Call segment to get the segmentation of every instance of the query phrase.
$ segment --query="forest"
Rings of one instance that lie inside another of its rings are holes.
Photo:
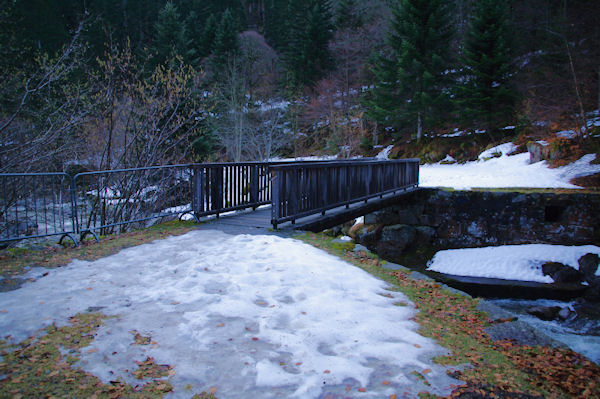
[[[597,135],[586,119],[600,109],[600,30],[596,0],[331,0],[60,0],[0,0],[0,172],[84,171],[209,161],[249,161],[310,155],[373,156],[383,144],[396,144],[392,157],[417,156],[428,162],[438,162],[448,153],[460,161],[476,157],[482,147],[509,139],[521,144],[545,138],[568,153],[598,152]],[[557,137],[553,133],[565,128],[576,132],[572,138]]]

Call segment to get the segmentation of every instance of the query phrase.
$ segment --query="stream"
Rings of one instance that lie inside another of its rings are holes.
[[[535,300],[513,299],[488,299],[491,303],[515,314],[519,320],[528,324],[555,340],[564,344],[574,351],[580,353],[600,365],[600,316],[600,306],[593,304],[583,305],[575,301],[566,302],[554,300],[540,299]],[[559,320],[545,321],[527,313],[527,310],[539,306],[546,307],[557,306],[562,308],[569,307],[578,311],[573,313],[564,321]]]

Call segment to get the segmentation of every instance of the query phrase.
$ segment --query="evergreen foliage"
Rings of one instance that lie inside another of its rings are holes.
[[[288,30],[285,36],[287,41],[286,46],[283,50],[283,57],[287,68],[289,85],[293,88],[314,84],[331,65],[331,58],[328,47],[329,41],[332,37],[332,17],[329,3],[324,0],[309,0],[301,2],[291,0],[288,4]]]
[[[391,53],[389,57],[378,57],[374,71],[376,82],[371,98],[367,100],[368,116],[381,123],[398,128],[406,124],[415,127],[417,140],[422,138],[424,128],[432,125],[441,118],[448,108],[448,89],[450,81],[448,72],[451,68],[450,45],[453,33],[451,25],[451,11],[447,1],[440,0],[397,0],[393,10],[391,32],[387,38]]]
[[[181,56],[184,60],[188,61],[193,58],[194,52],[190,47],[190,42],[187,38],[185,24],[182,23],[177,7],[172,2],[168,2],[160,12],[158,17],[158,21],[155,26],[156,32],[156,37],[153,48],[154,52],[154,65],[163,64],[168,61],[175,60],[176,56]]]
[[[336,12],[335,25],[337,29],[356,28],[361,26],[362,22],[360,15],[355,15],[356,9],[356,0],[340,0],[337,7]]]
[[[212,57],[211,64],[213,71],[217,77],[232,57],[239,53],[240,47],[238,27],[239,27],[232,13],[227,9],[222,15],[216,30],[214,41],[212,48]]]
[[[471,123],[484,123],[489,131],[496,130],[501,122],[508,122],[514,112],[516,93],[510,82],[512,74],[511,65],[512,58],[509,45],[510,41],[507,25],[507,13],[505,1],[497,0],[479,0],[474,15],[471,21],[464,45],[463,54],[463,62],[465,75],[464,84],[458,87],[458,102],[461,107],[461,112]]]

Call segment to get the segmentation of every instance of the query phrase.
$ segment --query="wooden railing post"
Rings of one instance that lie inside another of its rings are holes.
[[[192,170],[192,210],[196,215],[200,214],[205,211],[204,207],[205,179],[204,167],[199,165],[193,165]]]
[[[252,165],[250,168],[250,202],[253,204],[251,209],[255,210],[259,201],[259,165]]]
[[[218,212],[216,214],[219,218],[219,212],[223,207],[223,166],[217,166],[210,168],[211,176],[210,175],[211,184],[211,210]]]

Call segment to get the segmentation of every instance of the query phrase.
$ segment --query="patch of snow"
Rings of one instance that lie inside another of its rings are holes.
[[[567,130],[563,131],[560,131],[556,133],[557,138],[558,137],[570,139],[575,138],[577,135],[577,133],[572,130]]]
[[[600,247],[591,245],[583,246],[569,246],[538,244],[528,244],[526,245],[510,245],[494,247],[456,249],[439,251],[428,264],[428,270],[461,276],[480,277],[548,283],[554,282],[550,276],[544,276],[542,272],[542,265],[547,262],[558,262],[572,267],[578,270],[578,259],[588,253],[600,254]],[[600,269],[596,274],[600,276]]]
[[[339,239],[342,241],[347,242],[351,242],[352,240],[352,238],[348,236],[343,236]]]
[[[581,188],[568,182],[572,179],[577,177],[600,173],[600,165],[590,163],[595,159],[596,154],[589,154],[570,164],[559,168],[549,168],[546,160],[529,165],[529,154],[525,153],[508,156],[504,155],[509,152],[509,146],[503,149],[496,147],[481,154],[493,153],[500,150],[503,156],[485,161],[477,161],[460,164],[443,165],[437,164],[421,165],[420,170],[420,187],[449,187],[457,189],[486,188],[511,188],[515,187],[532,188]]]
[[[505,126],[507,127],[502,128],[502,130],[513,130],[517,127],[511,125],[509,126]]]
[[[360,224],[364,224],[365,217],[363,216],[356,218],[354,224],[355,225]]]
[[[491,148],[484,151],[478,156],[479,160],[484,160],[488,158],[493,158],[497,154],[501,154],[501,156],[506,156],[517,148],[517,146],[511,142],[505,143]]]
[[[389,159],[389,153],[390,155],[392,148],[393,150],[393,145],[388,145],[387,147],[377,154],[376,158],[381,160],[385,160]]]
[[[451,156],[448,153],[444,159],[439,162],[441,163],[456,163],[456,159]]]
[[[446,368],[433,363],[432,358],[448,352],[433,341],[418,334],[418,326],[413,320],[415,309],[408,298],[366,272],[320,250],[296,240],[270,236],[231,235],[209,230],[197,231],[124,250],[115,255],[92,262],[76,260],[64,268],[47,270],[47,276],[26,284],[14,291],[0,293],[0,331],[14,343],[53,323],[66,326],[69,317],[93,307],[105,314],[119,316],[106,321],[89,347],[82,349],[81,361],[77,365],[106,382],[117,379],[135,384],[140,383],[127,370],[135,369],[135,362],[150,356],[159,364],[173,364],[175,373],[170,379],[175,389],[168,397],[189,397],[194,393],[217,386],[219,398],[317,398],[354,386],[346,397],[364,397],[356,388],[364,386],[373,397],[386,397],[395,392],[404,392],[409,397],[415,397],[423,390],[442,396],[448,395],[457,381],[446,376]],[[158,344],[145,346],[134,345],[132,329],[150,337]],[[432,387],[426,387],[412,372],[432,369],[426,376]],[[391,385],[381,385],[382,379],[391,381]],[[394,306],[397,301],[410,306]]]

